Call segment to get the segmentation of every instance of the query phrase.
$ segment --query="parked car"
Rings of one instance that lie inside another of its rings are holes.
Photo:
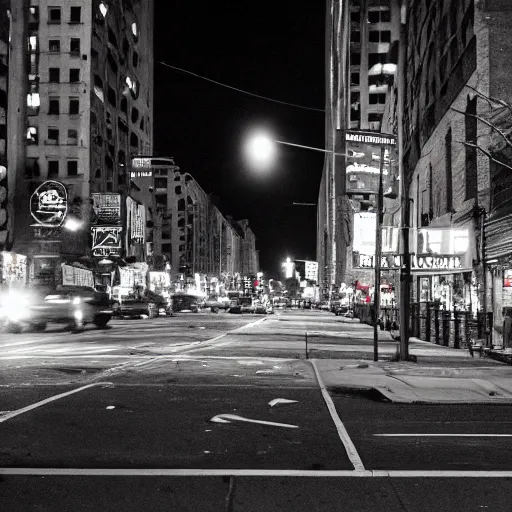
[[[238,301],[240,300],[236,299],[231,301],[227,310],[229,313],[236,314],[241,314],[242,312],[242,304]]]
[[[172,296],[172,312],[186,312],[199,313],[199,304],[198,297],[194,295],[186,294],[181,294],[177,293]]]

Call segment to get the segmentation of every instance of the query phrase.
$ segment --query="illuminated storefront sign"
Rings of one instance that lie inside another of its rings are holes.
[[[88,287],[93,288],[94,286],[93,272],[91,270],[80,268],[70,265],[62,264],[62,284],[65,286],[84,286]]]
[[[120,256],[121,252],[121,237],[122,227],[91,227],[93,239],[92,248],[93,256],[99,257],[110,256]]]
[[[91,221],[91,224],[96,225],[102,225],[115,226],[121,224],[121,194],[96,193],[91,194],[93,205],[93,209],[94,215]]]
[[[461,256],[446,255],[411,255],[411,270],[455,270],[463,268]],[[402,268],[402,257],[398,255],[389,255],[381,257],[381,269],[398,269]],[[374,255],[365,255],[354,253],[354,266],[358,268],[366,268],[364,269],[374,268]]]
[[[347,130],[346,135],[346,191],[350,194],[377,194],[379,182],[379,175],[381,171],[381,157],[383,157],[382,170],[384,189],[388,188],[391,182],[390,177],[397,173],[396,139],[393,135]]]
[[[131,197],[127,197],[126,201],[127,211],[127,231],[126,235],[127,239],[127,248],[130,244],[137,243],[143,243],[145,238],[146,211],[144,205],[136,202]]]
[[[306,280],[316,282],[318,281],[318,262],[316,261],[306,261],[305,270],[305,276]]]
[[[376,214],[372,212],[360,212],[354,214],[354,218],[353,250],[362,254],[375,254],[376,230]],[[399,228],[392,226],[382,226],[382,253],[391,253],[395,254],[398,252],[399,236]]]
[[[50,180],[43,183],[35,190],[30,199],[30,213],[37,223],[32,226],[41,227],[58,227],[62,225],[66,216],[68,207],[67,191],[64,185],[59,182]]]

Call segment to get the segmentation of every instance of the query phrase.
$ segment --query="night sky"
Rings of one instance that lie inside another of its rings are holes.
[[[243,142],[248,130],[266,126],[281,140],[320,148],[324,148],[324,113],[281,105],[245,95],[163,66],[157,62],[162,61],[223,83],[278,100],[323,109],[325,96],[324,60],[325,2],[309,2],[305,9],[293,0],[225,1],[155,0],[155,155],[172,156],[182,171],[189,172],[206,192],[217,196],[220,211],[237,219],[247,218],[256,236],[262,271],[273,273],[279,270],[281,261],[287,256],[298,259],[316,259],[316,207],[294,206],[293,202],[316,203],[324,158],[322,153],[279,145],[275,167],[264,172],[252,169],[244,157]]]

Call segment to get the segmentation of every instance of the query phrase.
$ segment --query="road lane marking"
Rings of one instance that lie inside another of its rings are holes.
[[[211,422],[224,423],[231,423],[231,421],[237,421],[253,423],[266,425],[271,426],[276,426],[288,428],[300,428],[296,425],[287,424],[260,420],[251,419],[231,414],[220,414],[215,416],[210,419]]]
[[[373,434],[373,436],[384,437],[512,437],[512,434],[493,434],[485,433],[481,434],[475,433],[467,434],[469,433],[394,433],[396,434],[391,433],[389,434]]]
[[[309,360],[314,370],[322,395],[329,411],[348,456],[356,471],[363,471],[365,470],[364,466],[355,446],[350,438],[350,437],[337,412],[333,402],[324,384],[316,365],[315,360]]]
[[[111,384],[113,384],[109,382],[100,382],[86,385],[79,388],[56,395],[30,405],[20,409],[18,409],[9,413],[4,416],[0,417],[0,424],[12,418],[25,413],[54,401],[58,400],[65,397],[79,392],[92,387]]]
[[[0,467],[0,475],[60,476],[160,476],[179,477],[183,476],[194,477],[208,476],[273,477],[296,477],[337,478],[341,477],[368,478],[512,478],[512,471],[489,471],[425,470],[365,470],[361,471],[355,470],[311,470],[239,469],[177,469],[143,468],[35,468]]]

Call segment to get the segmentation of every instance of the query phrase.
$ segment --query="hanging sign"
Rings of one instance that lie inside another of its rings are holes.
[[[30,213],[37,223],[32,226],[54,227],[58,227],[62,225],[66,216],[68,206],[67,193],[65,186],[59,182],[50,180],[41,184],[33,193],[30,200]]]
[[[101,257],[108,256],[120,256],[121,250],[121,235],[122,227],[91,227],[93,237],[92,248],[93,256]]]
[[[91,194],[93,205],[94,216],[91,223],[95,225],[102,225],[115,226],[121,224],[121,194],[97,193]]]

